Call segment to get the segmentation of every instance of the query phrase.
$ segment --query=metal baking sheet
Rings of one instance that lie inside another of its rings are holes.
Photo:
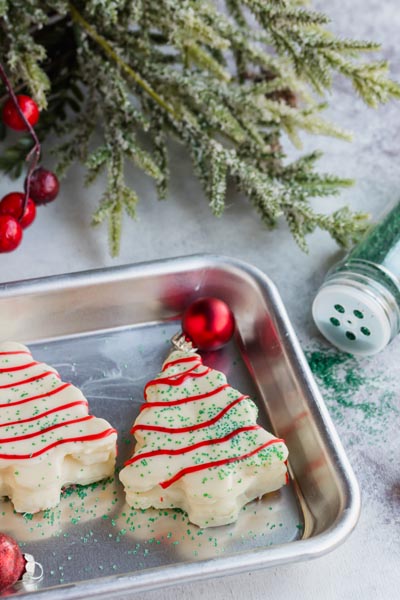
[[[231,385],[252,396],[259,408],[259,423],[285,439],[289,449],[290,485],[247,505],[234,525],[202,529],[190,524],[182,511],[132,510],[125,502],[123,490],[117,475],[112,479],[87,486],[65,489],[59,506],[43,513],[16,515],[9,500],[0,501],[0,531],[13,535],[24,549],[44,565],[45,577],[34,589],[14,591],[15,596],[39,599],[96,597],[115,598],[136,591],[316,557],[338,546],[357,523],[360,507],[359,488],[274,285],[264,274],[247,264],[228,258],[208,255],[181,258],[0,285],[0,339],[28,343],[35,357],[56,367],[64,379],[80,387],[88,399],[93,414],[108,419],[119,432],[118,467],[132,454],[133,442],[128,432],[142,402],[144,384],[158,372],[170,346],[170,337],[180,329],[180,313],[191,300],[204,295],[218,296],[228,302],[234,312],[237,325],[237,337],[220,351],[204,354],[204,363],[225,373]]]

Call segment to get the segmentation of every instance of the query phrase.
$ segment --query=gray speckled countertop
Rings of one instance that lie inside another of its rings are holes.
[[[297,248],[284,225],[274,232],[266,232],[243,198],[233,196],[229,208],[221,219],[212,218],[197,182],[190,175],[190,166],[182,149],[174,148],[175,164],[169,200],[159,204],[149,181],[133,171],[130,175],[141,195],[137,223],[125,221],[121,254],[115,261],[108,256],[105,229],[90,229],[89,222],[99,196],[100,186],[84,189],[82,169],[75,167],[70,173],[56,202],[40,211],[36,222],[26,233],[24,242],[17,252],[0,257],[0,282],[182,255],[207,252],[237,257],[256,266],[268,274],[277,285],[301,343],[308,354],[329,348],[319,336],[311,319],[311,302],[327,269],[341,254],[326,234],[319,232],[309,238],[310,252],[307,256]],[[318,560],[140,594],[144,600],[200,598],[232,598],[297,600],[310,598],[366,600],[391,600],[399,597],[400,575],[400,447],[398,434],[400,421],[400,392],[398,388],[400,341],[400,337],[377,357],[330,366],[337,387],[332,387],[329,376],[318,380],[362,489],[363,509],[357,528],[342,546]],[[304,141],[305,151],[319,147],[325,152],[320,169],[356,179],[357,183],[338,198],[320,201],[332,210],[348,202],[354,208],[378,214],[389,201],[400,200],[400,103],[391,103],[375,111],[368,109],[353,94],[348,83],[338,77],[331,95],[331,107],[326,116],[354,133],[354,143],[308,137]],[[312,3],[332,17],[334,30],[342,35],[375,40],[383,43],[383,55],[392,62],[392,76],[400,80],[400,15],[398,0],[354,0],[350,2],[319,0]],[[3,177],[0,182],[1,195],[19,186]],[[340,384],[346,376],[353,382],[350,391]]]

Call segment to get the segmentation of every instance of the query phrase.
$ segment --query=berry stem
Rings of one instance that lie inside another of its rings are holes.
[[[0,64],[0,77],[4,84],[15,107],[28,130],[34,141],[34,145],[26,157],[26,161],[30,162],[26,178],[26,186],[23,204],[22,205],[21,214],[18,220],[21,221],[24,215],[28,201],[30,192],[30,187],[32,174],[38,164],[41,153],[41,145],[34,129],[25,116],[19,105],[17,98],[10,81],[1,63]]]

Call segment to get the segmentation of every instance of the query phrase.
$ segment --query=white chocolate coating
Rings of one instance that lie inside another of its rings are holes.
[[[64,383],[55,369],[43,363],[36,362],[27,348],[21,344],[9,342],[0,344],[0,496],[9,496],[16,511],[32,513],[55,506],[60,500],[61,488],[74,483],[81,484],[93,483],[114,473],[117,433],[106,420],[89,416],[87,401],[80,390],[71,384]]]
[[[243,506],[253,499],[280,488],[286,481],[286,461],[288,452],[283,440],[279,440],[256,423],[258,409],[250,399],[228,385],[224,374],[204,366],[198,354],[173,351],[164,364],[162,372],[146,386],[145,394],[146,400],[132,430],[137,441],[134,454],[120,473],[120,479],[124,485],[128,504],[135,508],[181,508],[188,513],[190,521],[202,527],[221,525],[234,522]]]

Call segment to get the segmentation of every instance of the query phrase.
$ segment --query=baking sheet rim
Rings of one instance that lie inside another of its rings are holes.
[[[357,523],[361,508],[361,496],[359,486],[327,409],[309,368],[278,291],[271,279],[257,268],[243,261],[226,256],[210,254],[196,254],[182,257],[175,257],[158,260],[55,275],[0,284],[0,297],[33,293],[39,286],[42,292],[81,287],[98,282],[105,283],[111,280],[124,280],[128,276],[140,277],[150,273],[167,274],[203,268],[218,267],[232,267],[246,273],[263,289],[268,291],[288,332],[287,342],[296,358],[325,426],[325,433],[334,449],[341,468],[342,482],[346,505],[336,522],[326,531],[310,538],[266,548],[261,548],[228,556],[145,569],[138,574],[130,573],[49,588],[33,592],[19,592],[14,597],[32,597],[49,600],[58,598],[61,591],[65,600],[74,600],[85,597],[100,597],[118,593],[143,591],[197,580],[231,574],[316,558],[333,550],[347,538]]]

